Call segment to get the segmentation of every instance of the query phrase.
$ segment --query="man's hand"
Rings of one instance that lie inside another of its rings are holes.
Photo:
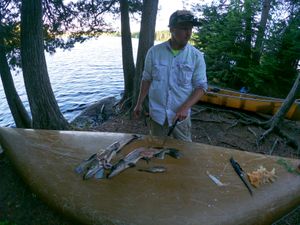
[[[140,118],[142,111],[142,105],[138,104],[137,104],[134,109],[133,112],[133,118],[136,119]]]
[[[177,112],[173,120],[173,122],[175,122],[178,118],[180,122],[181,121],[187,118],[189,109],[195,104],[196,104],[204,93],[204,90],[201,88],[196,88],[191,95],[186,101],[183,105],[181,105],[177,111]]]
[[[173,120],[173,124],[178,118],[179,120],[180,121],[181,121],[187,118],[189,109],[190,108],[180,107],[175,116]]]
[[[140,91],[136,105],[133,111],[133,115],[134,119],[138,119],[141,115],[142,111],[142,105],[144,100],[148,93],[151,83],[151,81],[146,80],[142,80],[141,83]]]

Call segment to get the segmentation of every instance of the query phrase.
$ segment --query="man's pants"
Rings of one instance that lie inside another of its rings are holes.
[[[192,142],[191,135],[191,121],[190,117],[187,117],[185,120],[178,122],[173,131],[171,135],[172,137],[176,139],[185,141],[190,142]],[[150,131],[150,135],[164,137],[165,135],[166,137],[169,130],[167,119],[163,126],[157,123],[153,120],[152,121],[151,116],[149,121]]]

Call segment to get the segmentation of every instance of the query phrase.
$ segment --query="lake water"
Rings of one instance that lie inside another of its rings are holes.
[[[124,88],[124,82],[122,66],[121,37],[112,37],[102,36],[98,38],[89,40],[81,44],[76,44],[73,49],[64,51],[59,49],[54,55],[46,54],[46,57],[49,75],[53,91],[61,111],[67,120],[70,121],[76,117],[81,111],[91,104],[106,97],[111,96],[119,97]],[[0,126],[14,126],[14,122],[7,103],[2,84],[0,81]],[[13,74],[14,82],[19,95],[28,112],[29,106],[24,85],[22,74]],[[138,40],[133,38],[134,57],[136,55]]]

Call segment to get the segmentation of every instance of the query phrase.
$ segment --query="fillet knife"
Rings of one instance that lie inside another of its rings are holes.
[[[168,138],[172,133],[177,124],[179,120],[180,119],[176,119],[173,125],[170,127],[166,137],[164,139],[162,146],[164,147],[165,144]]]
[[[233,158],[232,156],[230,159],[230,162],[235,171],[242,181],[248,190],[251,196],[253,195],[253,193],[250,187],[247,182],[245,177],[245,173],[241,167]]]

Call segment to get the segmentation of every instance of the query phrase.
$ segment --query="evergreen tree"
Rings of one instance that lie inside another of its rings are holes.
[[[227,4],[222,1],[216,2],[215,4],[202,6],[198,5],[193,9],[197,12],[201,12],[203,22],[195,37],[196,46],[204,52],[206,57],[208,79],[210,83],[239,90],[244,85],[254,93],[279,97],[285,97],[291,87],[296,75],[296,71],[300,56],[299,45],[299,11],[300,3],[297,1],[271,1],[267,0],[253,1],[236,1],[232,0]],[[264,88],[267,83],[270,88]]]
[[[18,46],[19,44],[17,36],[17,32],[19,24],[19,17],[18,13],[20,5],[18,2],[9,1],[2,1],[0,4],[0,73],[2,82],[7,101],[16,125],[16,127],[23,128],[31,128],[31,119],[22,102],[19,96],[15,87],[10,69],[8,60],[6,54],[11,52],[11,56],[18,55],[18,53],[13,46]],[[10,57],[10,60],[12,67],[16,66],[18,57]],[[9,23],[5,23],[5,21],[9,21]]]

